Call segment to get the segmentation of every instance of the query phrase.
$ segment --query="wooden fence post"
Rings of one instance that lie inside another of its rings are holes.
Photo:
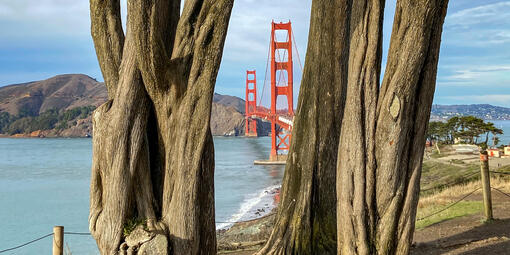
[[[484,206],[484,210],[486,218],[486,221],[490,221],[493,220],[492,202],[491,195],[490,177],[489,170],[488,154],[486,150],[482,150],[480,153],[481,173],[481,179],[483,194]]]
[[[64,227],[62,226],[55,226],[53,229],[53,255],[63,255],[63,251],[64,235]]]

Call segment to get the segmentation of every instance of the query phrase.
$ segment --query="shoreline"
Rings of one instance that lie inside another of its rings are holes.
[[[254,197],[245,198],[237,212],[231,215],[228,219],[224,221],[220,221],[216,224],[216,228],[217,232],[226,231],[235,225],[243,222],[255,220],[264,217],[268,215],[278,206],[281,184],[272,185],[265,188],[256,193],[253,193]]]
[[[13,134],[15,135],[1,134],[0,132],[0,138],[47,138],[92,138],[91,134],[90,136],[58,136],[60,135],[52,136],[48,135],[47,137],[46,135],[40,136],[36,136],[29,134]],[[217,135],[213,135],[214,138],[245,138],[245,136],[231,136]],[[262,137],[269,137],[267,136],[259,136]]]

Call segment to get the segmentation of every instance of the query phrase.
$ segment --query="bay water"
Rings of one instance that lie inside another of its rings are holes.
[[[66,232],[88,232],[89,191],[92,150],[91,139],[21,139],[2,138],[0,144],[0,250],[13,247],[52,232],[53,226],[63,225]],[[284,166],[253,166],[253,160],[267,159],[270,151],[270,138],[215,137],[215,200],[217,229],[230,226],[230,222],[241,221],[261,216],[269,212],[273,206],[273,197],[272,192],[282,181]],[[88,235],[65,235],[65,244],[74,255],[87,254],[99,254],[94,240]],[[53,240],[49,237],[42,240],[3,254],[50,254]]]
[[[92,150],[91,139],[21,139],[2,138],[0,144],[0,250],[13,247],[52,232],[53,226],[63,225],[66,232],[88,232],[89,191]],[[269,212],[273,205],[272,191],[280,184],[283,176],[284,166],[255,166],[252,161],[267,158],[270,150],[270,138],[215,137],[215,200],[217,229],[230,226],[230,222],[241,221],[261,216]],[[99,254],[94,240],[90,236],[76,235],[65,235],[65,244],[74,255],[87,254]],[[53,240],[49,237],[40,241],[3,254],[50,254]],[[500,136],[500,144],[510,144],[510,121],[492,121],[496,127],[503,129],[504,134]]]

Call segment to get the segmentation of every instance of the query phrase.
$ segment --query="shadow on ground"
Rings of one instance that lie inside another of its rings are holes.
[[[460,219],[456,219],[449,222],[445,222],[432,226],[425,230],[417,233],[418,239],[423,238],[423,235],[430,235],[440,236],[438,239],[421,242],[416,242],[413,247],[411,254],[416,255],[426,254],[430,255],[441,254],[449,254],[476,255],[481,254],[485,255],[506,254],[510,254],[510,219],[496,220],[490,223],[480,224],[480,216],[471,216]],[[477,225],[459,233],[454,233],[469,221]]]

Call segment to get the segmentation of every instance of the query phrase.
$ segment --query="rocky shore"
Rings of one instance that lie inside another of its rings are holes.
[[[267,191],[267,195],[271,197],[273,201],[271,205],[265,204],[253,210],[251,217],[251,219],[237,222],[225,229],[220,229],[217,231],[218,251],[219,254],[223,254],[235,252],[252,251],[260,249],[269,237],[273,228],[278,204],[280,200],[280,185],[279,187]]]

